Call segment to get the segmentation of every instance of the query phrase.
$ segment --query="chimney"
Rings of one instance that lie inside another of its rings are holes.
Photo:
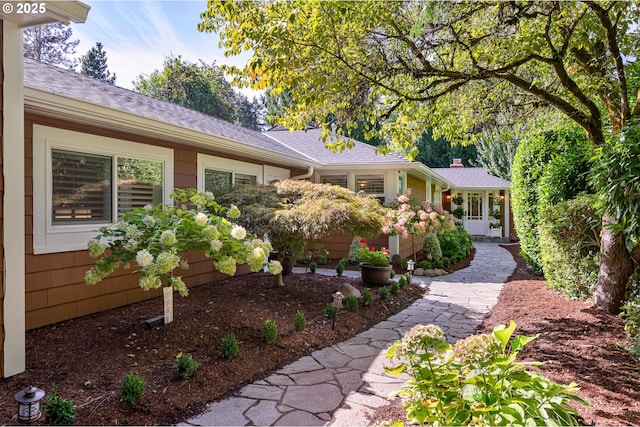
[[[450,166],[450,168],[464,168],[464,166],[462,163],[462,159],[460,158],[455,158],[454,157],[453,162]]]

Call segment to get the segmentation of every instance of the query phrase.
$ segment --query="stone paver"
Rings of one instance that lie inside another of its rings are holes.
[[[369,424],[367,417],[379,407],[388,404],[386,398],[389,393],[402,387],[406,376],[389,376],[384,371],[386,349],[416,324],[435,324],[440,326],[452,343],[473,333],[496,302],[503,284],[515,269],[515,262],[507,251],[494,243],[476,242],[476,256],[469,267],[445,276],[432,277],[414,276],[414,283],[430,289],[427,294],[408,308],[347,341],[315,352],[275,372],[263,380],[240,389],[238,395],[209,405],[207,411],[180,424],[185,426],[216,425],[238,426],[242,425],[307,426],[364,426]],[[335,275],[335,270],[319,269],[315,273]],[[360,277],[358,271],[344,271],[345,276]],[[295,268],[293,273],[303,273],[305,268]]]

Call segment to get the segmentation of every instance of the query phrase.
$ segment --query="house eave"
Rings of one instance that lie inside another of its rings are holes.
[[[10,13],[0,12],[0,19],[14,23],[20,28],[57,22],[61,22],[67,25],[72,22],[77,23],[84,23],[86,20],[91,7],[77,0],[67,0],[65,1],[48,1],[42,3],[45,9],[45,13],[18,13],[17,6],[13,4],[14,8]]]
[[[195,147],[209,149],[218,152],[262,161],[271,162],[285,166],[306,168],[311,165],[318,166],[314,163],[276,152],[252,146],[246,143],[186,128],[126,112],[43,91],[29,87],[25,87],[25,112],[123,132],[162,140]]]

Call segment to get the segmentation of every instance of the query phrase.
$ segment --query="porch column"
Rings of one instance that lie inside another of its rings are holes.
[[[510,221],[511,223],[510,214],[510,192],[509,190],[505,190],[504,207],[504,237],[508,239],[510,238]]]
[[[3,151],[2,168],[4,195],[3,204],[3,221],[2,225],[4,250],[3,269],[3,321],[4,331],[3,354],[3,376],[7,377],[25,371],[25,197],[24,182],[25,178],[24,133],[23,59],[23,45],[21,28],[10,22],[3,20],[3,44],[2,49],[4,74],[3,87]]]

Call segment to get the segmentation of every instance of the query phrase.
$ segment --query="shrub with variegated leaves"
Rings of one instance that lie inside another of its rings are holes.
[[[252,271],[257,271],[264,267],[268,256],[272,248],[270,244],[254,237],[241,226],[232,222],[241,214],[237,207],[223,208],[216,203],[211,193],[200,193],[193,189],[186,190],[176,189],[172,195],[175,205],[150,205],[124,213],[118,223],[100,228],[99,233],[88,245],[90,255],[97,260],[94,268],[85,273],[86,284],[96,284],[122,265],[126,268],[134,267],[141,275],[139,284],[144,291],[170,285],[184,297],[189,293],[181,277],[175,273],[176,268],[188,269],[186,254],[200,252],[212,259],[213,268],[225,274],[234,275],[238,264],[248,264]],[[279,274],[282,266],[276,260],[268,263],[271,274]]]

